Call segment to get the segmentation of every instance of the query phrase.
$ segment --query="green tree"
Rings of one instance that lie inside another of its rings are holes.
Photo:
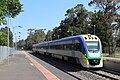
[[[116,18],[115,21],[116,23],[112,25],[113,27],[114,36],[113,43],[113,50],[112,50],[114,54],[116,49],[119,45],[120,48],[120,41],[119,43],[120,39],[120,16]]]
[[[26,46],[25,40],[21,39],[23,40],[21,40],[17,43],[18,47],[16,48],[21,49],[25,49],[25,44]]]
[[[6,21],[5,17],[6,18],[9,14],[9,17],[15,18],[16,16],[17,15],[21,12],[23,11],[23,6],[20,2],[19,0],[0,0],[0,21],[1,23],[5,23]]]
[[[39,29],[35,30],[33,38],[34,38],[34,43],[39,43],[44,41],[45,39],[45,34],[44,29]]]
[[[73,8],[67,10],[65,16],[67,17],[65,19],[61,21],[60,26],[59,26],[53,30],[53,39],[56,39],[65,37],[73,35],[85,34],[88,33],[88,25],[87,27],[88,23],[88,19],[89,15],[88,17],[88,12],[84,7],[82,4],[79,4]]]
[[[101,38],[103,48],[104,48],[108,45],[107,44],[108,39],[103,35],[106,34],[105,28],[106,29],[105,21],[103,21],[104,19],[103,12],[99,11],[98,12],[94,11],[96,12],[92,13],[91,17],[90,15],[89,28],[89,32],[90,34],[94,34],[95,32],[95,35],[99,36],[100,40]]]
[[[2,24],[6,24],[7,23],[6,18],[7,17],[11,18],[15,18],[19,13],[23,11],[23,6],[20,2],[19,0],[0,0],[0,26]],[[9,38],[10,42],[10,46],[14,45],[13,44],[13,35],[11,31],[10,32],[10,37]],[[7,34],[8,29],[7,31],[8,28],[6,26],[4,29],[3,27],[0,31],[6,34]],[[6,37],[6,39],[5,42],[7,39]],[[9,30],[10,30],[10,29],[9,28]],[[5,43],[5,45],[6,45],[6,44]]]
[[[49,41],[53,39],[52,38],[53,31],[49,30],[46,35],[45,37],[45,41]]]
[[[57,31],[58,27],[56,27],[53,29],[52,40],[58,39],[57,36],[58,35]]]
[[[120,4],[120,0],[92,0],[89,4],[90,6],[94,4],[94,6],[95,4],[97,8],[102,12],[103,12],[103,17],[104,17],[102,21],[104,21],[105,28],[105,32],[107,32],[102,36],[105,36],[105,40],[108,40],[106,42],[108,47],[109,53],[110,54],[115,52],[112,50],[116,50],[112,48],[115,48],[116,46],[116,42],[113,35],[113,26],[112,28],[113,25],[112,24],[115,20],[116,17],[118,17],[120,9],[120,5],[118,4]]]
[[[9,27],[9,35],[10,47],[14,46],[13,45],[13,34],[11,30],[10,29]],[[8,33],[8,27],[7,26],[3,28],[2,27],[0,31],[7,35]],[[7,39],[6,37],[6,39],[5,42]]]
[[[28,31],[29,35],[25,41],[26,45],[25,46],[26,49],[32,49],[32,45],[38,43],[43,42],[45,39],[45,34],[44,30],[46,29],[33,29],[32,28],[28,29]]]
[[[88,22],[87,18],[88,20],[88,11],[84,8],[83,4],[78,4],[78,5],[74,7],[76,16],[77,18],[77,24],[75,26],[79,28],[80,30],[79,34],[86,34],[88,32],[86,31],[88,27],[87,26]]]
[[[32,45],[34,44],[34,33],[35,29],[29,28],[31,29],[27,29],[29,35],[28,36],[26,40],[25,39],[26,46],[25,44],[25,49],[32,49]]]
[[[7,46],[7,34],[6,34],[2,32],[0,32],[0,46]]]

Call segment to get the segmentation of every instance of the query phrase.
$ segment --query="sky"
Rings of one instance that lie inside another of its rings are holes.
[[[46,32],[49,30],[53,30],[53,28],[58,27],[61,21],[65,19],[65,15],[67,10],[74,7],[78,4],[83,4],[86,9],[90,11],[94,10],[93,9],[93,7],[89,7],[88,4],[89,1],[90,3],[90,0],[20,0],[20,1],[23,5],[24,12],[22,12],[17,16],[15,17],[17,18],[11,19],[11,29],[13,25],[15,27],[14,30],[17,35],[17,37],[20,35],[20,39],[24,39],[25,40],[27,38],[28,34],[27,29],[31,28],[40,29],[46,29],[45,33]],[[22,28],[18,28],[17,26],[22,26]],[[21,32],[21,34],[19,34],[17,33]],[[15,42],[15,39],[14,40]]]

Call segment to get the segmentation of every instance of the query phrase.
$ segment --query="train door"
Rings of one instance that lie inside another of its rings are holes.
[[[72,49],[71,53],[72,51],[72,57],[75,57],[75,53],[74,48],[75,40],[72,40],[72,44],[71,48],[72,46],[71,51]]]
[[[48,53],[49,46],[49,42],[47,45],[46,43],[46,53]]]

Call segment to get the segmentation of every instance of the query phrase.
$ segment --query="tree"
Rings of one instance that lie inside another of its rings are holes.
[[[26,40],[25,41],[26,45],[25,46],[26,49],[32,49],[32,45],[34,44],[34,33],[35,29],[29,28],[31,29],[27,29],[29,35],[28,36]]]
[[[3,46],[7,46],[7,34],[6,34],[2,32],[0,32],[0,45]]]
[[[56,27],[53,29],[52,40],[58,39],[57,36],[57,31],[58,27]]]
[[[36,30],[31,28],[29,29],[27,29],[29,35],[33,35],[35,33],[32,33]]]
[[[114,29],[113,28],[114,33],[114,37],[113,42],[114,43],[113,46],[113,50],[112,50],[114,54],[116,49],[119,45],[120,47],[120,42],[119,44],[120,38],[120,16],[116,18],[115,21],[117,23],[112,25]]]
[[[88,27],[87,26],[88,20],[87,22],[88,16],[88,11],[84,8],[83,4],[78,4],[78,5],[74,7],[76,16],[77,18],[76,17],[77,21],[77,24],[75,26],[79,28],[80,30],[79,34],[86,34],[88,32],[86,31]]]
[[[89,4],[90,6],[94,4],[94,6],[95,4],[97,8],[102,12],[103,12],[103,16],[104,18],[103,19],[105,27],[106,25],[105,29],[105,33],[106,31],[105,36],[105,40],[107,40],[106,43],[107,41],[108,51],[109,49],[109,54],[112,55],[110,54],[116,52],[113,50],[116,50],[112,48],[115,48],[116,44],[116,42],[113,35],[113,29],[112,24],[115,20],[116,17],[118,17],[120,9],[120,0],[92,0]],[[114,43],[113,41],[114,39]]]
[[[59,26],[53,30],[53,36],[52,34],[54,40],[55,39],[56,39],[65,37],[75,35],[84,34],[88,33],[88,25],[87,27],[88,23],[88,19],[89,15],[88,17],[88,12],[84,7],[82,4],[79,4],[73,8],[67,10],[65,16],[67,17],[65,19],[61,21],[60,26]]]
[[[32,49],[32,45],[38,43],[43,42],[45,39],[45,34],[44,30],[46,29],[33,29],[32,28],[28,29],[28,31],[29,35],[25,41],[26,45],[25,46],[26,49]]]
[[[6,18],[9,14],[9,17],[13,18],[17,17],[15,16],[17,15],[21,12],[23,11],[23,6],[20,2],[19,0],[0,0],[0,23],[3,23],[3,25],[6,21],[5,17]]]
[[[35,30],[33,38],[34,38],[34,43],[39,43],[44,41],[45,39],[45,34],[44,29],[37,29],[39,30]]]
[[[7,23],[6,18],[7,17],[11,18],[15,18],[19,13],[23,11],[23,5],[21,4],[19,0],[0,0],[0,26],[2,22],[2,24],[6,24]],[[13,35],[11,31],[10,32],[10,38],[9,36],[10,46],[14,45],[13,44]],[[6,26],[4,29],[3,27],[0,31],[7,35],[8,34],[7,30],[8,32],[7,28],[8,29]],[[5,37],[6,40],[5,41],[8,39],[6,38]],[[9,30],[10,30],[10,29],[9,28]],[[5,45],[6,45],[6,44],[5,43]]]
[[[95,32],[95,35],[99,36],[100,40],[101,38],[103,48],[104,48],[108,45],[107,44],[108,39],[103,35],[107,32],[105,31],[106,27],[104,19],[103,12],[99,11],[98,12],[94,11],[96,12],[92,13],[91,17],[90,15],[89,28],[89,32],[90,34],[94,34]]]
[[[53,31],[49,30],[48,31],[45,37],[45,41],[49,41],[53,39],[52,38]]]
[[[18,47],[16,48],[21,49],[25,49],[25,44],[26,46],[25,40],[21,39],[23,40],[21,40],[17,43]]]
[[[11,30],[10,29],[9,27],[9,35],[10,33],[9,38],[11,48],[13,45],[13,34]],[[8,36],[7,33],[8,35],[8,27],[6,26],[5,28],[1,28],[1,30],[0,31],[4,33],[4,34]],[[8,39],[6,38],[5,37],[6,40],[5,41]]]

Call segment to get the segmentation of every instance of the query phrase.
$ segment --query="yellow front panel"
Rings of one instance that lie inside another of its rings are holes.
[[[82,62],[87,63],[88,61],[89,60],[85,57],[86,56],[82,54]]]

